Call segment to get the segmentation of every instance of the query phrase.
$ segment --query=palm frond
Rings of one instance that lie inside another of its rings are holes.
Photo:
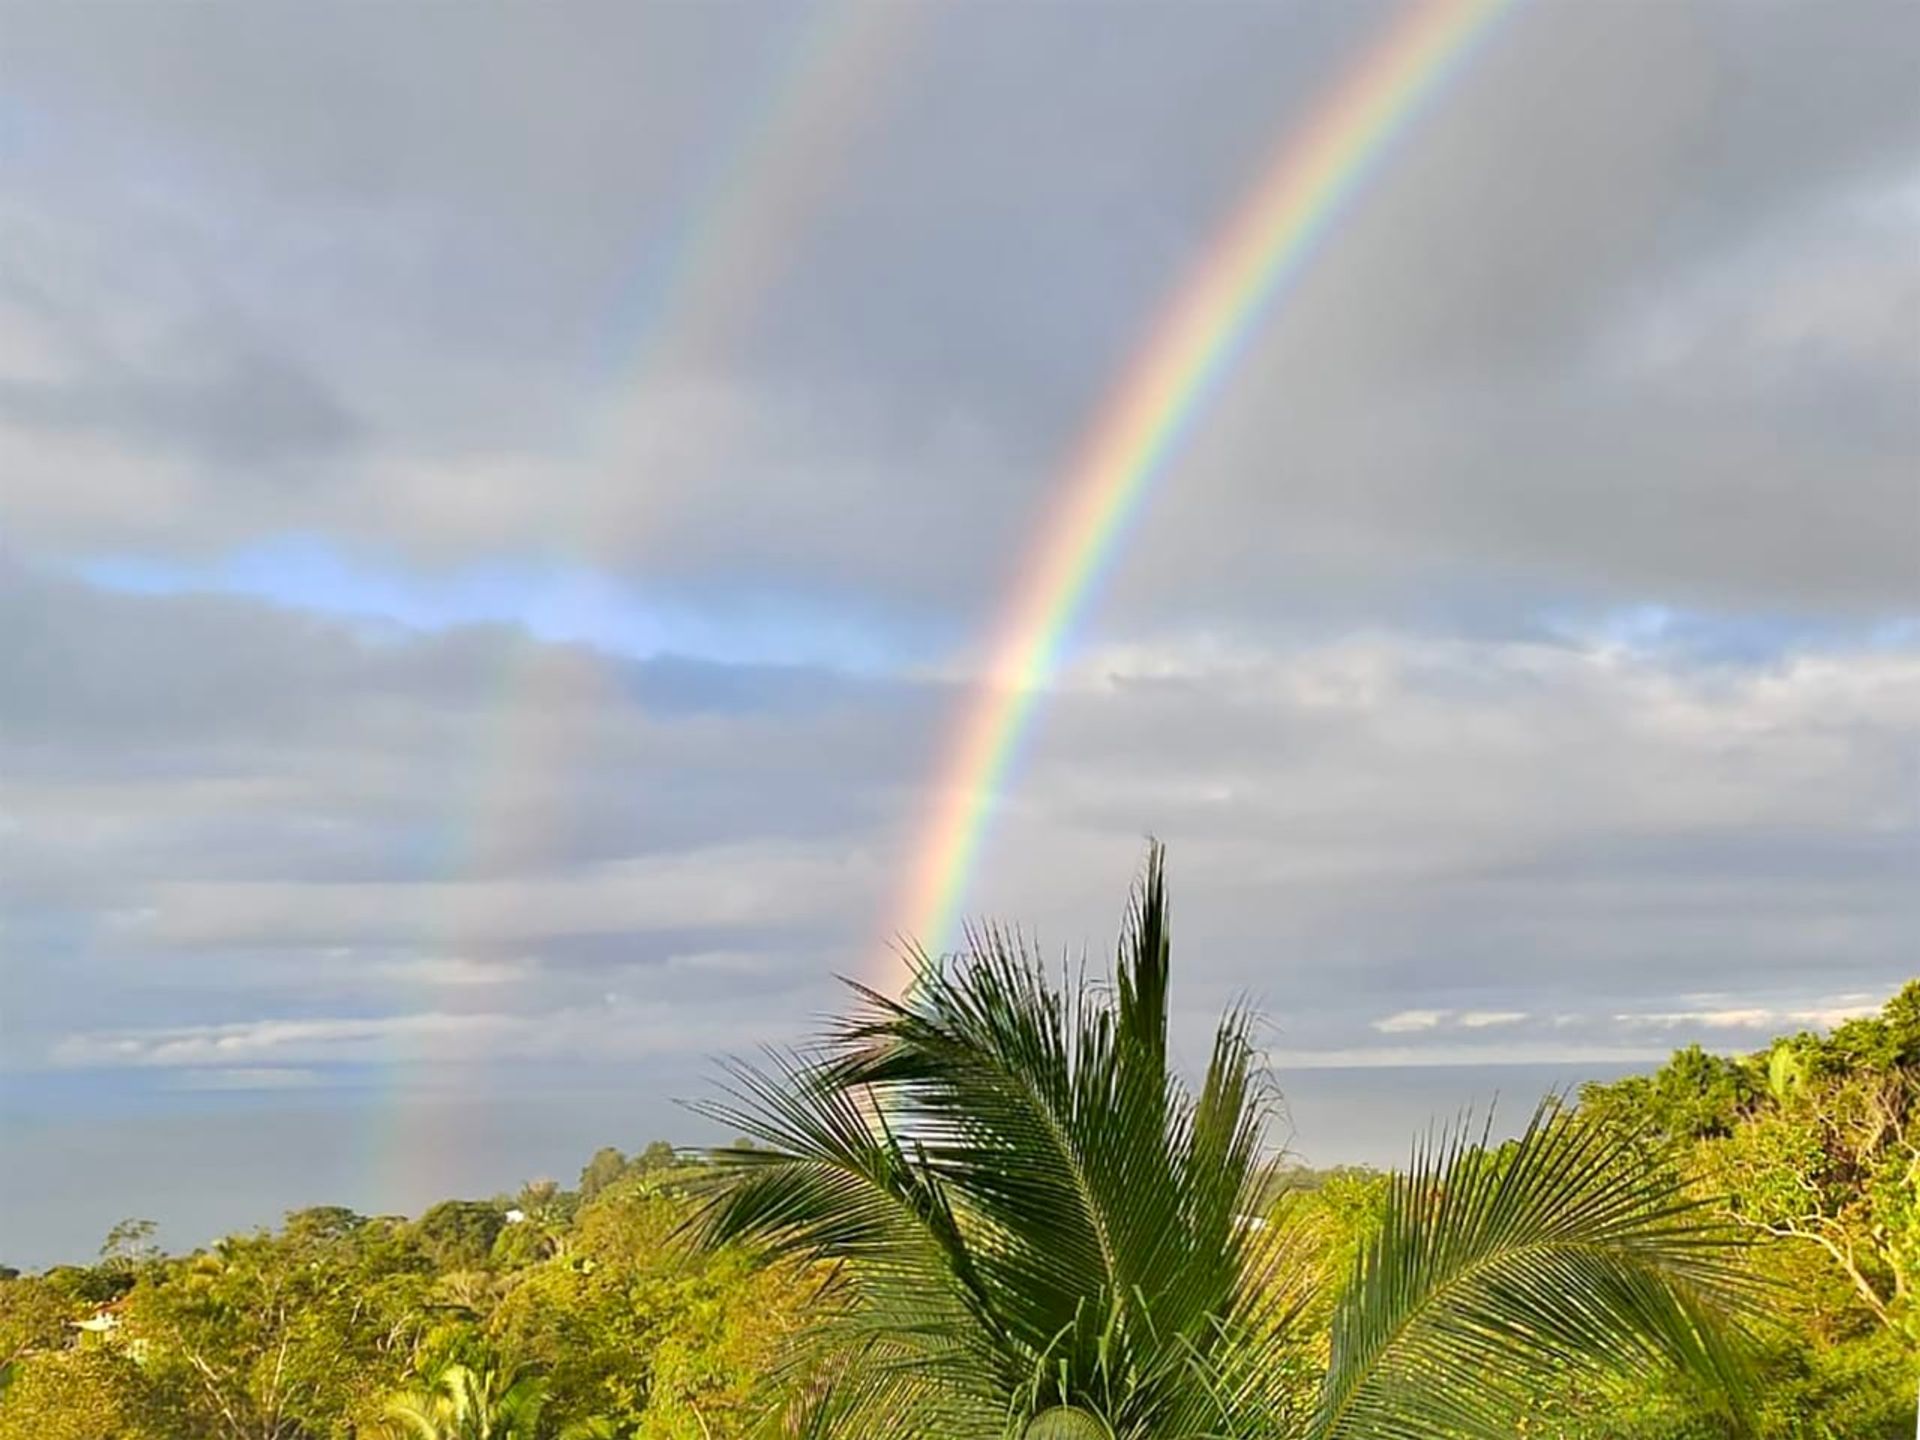
[[[1063,972],[1058,984],[1018,937],[992,926],[969,931],[967,952],[944,962],[913,954],[914,981],[899,1000],[856,985],[857,1007],[812,1057],[730,1070],[729,1097],[703,1111],[755,1138],[754,1150],[715,1152],[714,1189],[700,1223],[709,1242],[748,1238],[779,1252],[847,1265],[852,1305],[831,1324],[896,1403],[910,1375],[974,1413],[985,1396],[1001,1396],[1000,1426],[1083,1401],[1124,1430],[1127,1419],[1201,1412],[1213,1404],[1208,1360],[1270,1307],[1252,1285],[1245,1214],[1258,1190],[1267,1098],[1243,1014],[1224,1021],[1198,1098],[1172,1079],[1166,1054],[1170,933],[1163,852],[1154,846],[1129,909],[1110,991]],[[854,1394],[866,1382],[849,1374],[836,1379],[833,1395]]]
[[[1725,1232],[1671,1168],[1646,1165],[1635,1146],[1545,1101],[1519,1139],[1495,1150],[1461,1132],[1417,1150],[1410,1170],[1394,1179],[1384,1222],[1363,1255],[1335,1314],[1330,1366],[1312,1433],[1317,1440],[1510,1434],[1527,1383],[1566,1369],[1628,1375],[1668,1366],[1706,1377],[1728,1395],[1739,1395],[1743,1376],[1735,1337],[1756,1296]]]

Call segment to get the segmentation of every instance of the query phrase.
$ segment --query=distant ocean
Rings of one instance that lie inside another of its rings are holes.
[[[333,1073],[318,1089],[178,1090],[179,1071],[0,1076],[0,1262],[24,1268],[91,1259],[108,1227],[124,1217],[154,1218],[165,1246],[184,1250],[235,1230],[277,1224],[284,1211],[316,1204],[343,1204],[365,1213],[416,1213],[439,1198],[489,1196],[543,1175],[570,1185],[593,1150],[610,1143],[630,1152],[657,1138],[699,1144],[722,1138],[673,1102],[708,1092],[711,1071],[661,1073],[627,1067],[442,1070],[413,1082],[378,1073]],[[1323,1069],[1279,1073],[1291,1125],[1281,1135],[1300,1159],[1314,1165],[1401,1162],[1416,1131],[1496,1101],[1500,1130],[1519,1126],[1542,1093],[1629,1072],[1630,1066],[1517,1066]],[[375,1160],[391,1136],[395,1103],[408,1107],[407,1133],[435,1135],[432,1164]]]

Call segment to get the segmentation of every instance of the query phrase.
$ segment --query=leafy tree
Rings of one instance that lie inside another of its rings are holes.
[[[641,1173],[656,1172],[672,1168],[680,1163],[679,1152],[671,1143],[663,1140],[651,1141],[633,1160],[632,1168]]]
[[[103,1267],[114,1272],[129,1273],[160,1255],[160,1248],[152,1241],[157,1229],[155,1222],[145,1219],[125,1219],[115,1224],[109,1231],[99,1251]]]
[[[943,964],[920,956],[905,999],[859,988],[860,1007],[812,1052],[771,1073],[737,1065],[733,1098],[709,1113],[773,1148],[719,1151],[701,1231],[709,1244],[745,1238],[802,1261],[829,1262],[819,1321],[787,1361],[788,1421],[806,1434],[1183,1440],[1203,1436],[1508,1434],[1530,1399],[1523,1382],[1562,1370],[1643,1374],[1659,1362],[1728,1385],[1736,1374],[1726,1339],[1747,1294],[1723,1239],[1666,1174],[1601,1128],[1546,1108],[1497,1162],[1458,1141],[1425,1155],[1390,1187],[1377,1231],[1361,1252],[1334,1315],[1323,1383],[1304,1407],[1295,1391],[1306,1263],[1284,1229],[1250,1223],[1269,1179],[1261,1158],[1271,1094],[1240,1011],[1223,1018],[1197,1094],[1173,1076],[1167,1056],[1168,920],[1162,856],[1155,848],[1128,920],[1111,989],[1051,982],[1043,966],[1002,931],[975,932],[968,954]]]
[[[591,1200],[607,1187],[622,1178],[626,1174],[627,1162],[625,1155],[615,1147],[603,1147],[594,1154],[582,1171],[579,1184],[579,1192],[583,1201]]]
[[[1729,1136],[1764,1094],[1764,1071],[1753,1063],[1712,1054],[1696,1044],[1675,1052],[1669,1063],[1653,1076],[1632,1077],[1606,1085],[1589,1085],[1582,1090],[1581,1105],[1591,1119],[1607,1123],[1649,1142],[1672,1140],[1688,1141]]]
[[[557,1181],[550,1178],[527,1180],[514,1200],[513,1207],[519,1209],[528,1219],[538,1223],[562,1221],[571,1214],[576,1197],[561,1190]]]
[[[135,1282],[135,1276],[128,1270],[115,1265],[105,1263],[95,1266],[58,1265],[50,1268],[37,1278],[76,1304],[104,1304],[125,1293]]]
[[[489,1254],[489,1267],[494,1271],[511,1272],[525,1269],[561,1252],[564,1242],[564,1227],[553,1227],[536,1220],[530,1219],[521,1223],[507,1225],[500,1231]]]
[[[759,1379],[770,1367],[778,1341],[808,1291],[784,1271],[756,1266],[738,1250],[701,1255],[676,1238],[688,1218],[687,1202],[671,1190],[643,1185],[618,1185],[579,1211],[566,1255],[526,1271],[489,1320],[487,1333],[496,1351],[517,1356],[539,1369],[549,1383],[549,1418],[570,1422],[603,1416],[619,1431],[658,1440],[715,1440],[744,1432]]]
[[[424,1213],[416,1225],[416,1231],[439,1268],[447,1270],[477,1270],[483,1268],[496,1239],[507,1221],[501,1207],[482,1201],[448,1200],[438,1203]]]
[[[349,1417],[397,1381],[423,1328],[428,1262],[416,1245],[387,1225],[373,1221],[344,1231],[331,1223],[309,1224],[317,1212],[301,1212],[285,1235],[230,1237],[208,1251],[147,1271],[125,1298],[118,1342],[143,1356],[143,1372],[193,1419],[193,1434],[240,1440],[299,1440],[341,1432]]]
[[[129,1354],[117,1349],[94,1346],[38,1353],[19,1364],[10,1383],[0,1393],[0,1440],[197,1440],[220,1432],[194,1428],[190,1420]]]
[[[328,1205],[311,1207],[288,1213],[285,1217],[283,1230],[288,1241],[309,1241],[323,1243],[345,1239],[355,1234],[368,1223],[366,1219],[346,1207]]]
[[[1727,1219],[1761,1241],[1750,1254],[1755,1268],[1775,1283],[1786,1324],[1771,1335],[1759,1362],[1763,1382],[1755,1429],[1763,1436],[1861,1439],[1912,1434],[1914,1368],[1920,1352],[1920,1032],[1920,981],[1893,997],[1879,1015],[1850,1020],[1825,1037],[1805,1032],[1748,1056],[1702,1063],[1696,1051],[1680,1051],[1655,1075],[1584,1089],[1580,1108],[1607,1121],[1646,1111],[1654,1121],[1692,1144],[1692,1164]],[[1618,1398],[1595,1401],[1591,1433],[1676,1440],[1685,1435],[1683,1401],[1651,1394],[1634,1403],[1644,1429],[1621,1429]],[[1729,1122],[1688,1126],[1684,1116],[1725,1113],[1729,1076],[1737,1076],[1740,1093]]]
[[[39,1277],[13,1277],[0,1282],[0,1386],[4,1385],[16,1364],[30,1353],[64,1348],[69,1335],[68,1322],[78,1317],[78,1308],[72,1299]]]

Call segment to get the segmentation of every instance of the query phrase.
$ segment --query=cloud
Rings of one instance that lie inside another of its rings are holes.
[[[366,1067],[424,1077],[495,1056],[509,1075],[596,1062],[690,1089],[694,1050],[750,1048],[846,1003],[832,976],[868,974],[919,852],[955,722],[993,673],[991,628],[1051,534],[1058,482],[1157,314],[1281,144],[1391,17],[1378,6],[1131,8],[1088,47],[1083,17],[1037,7],[913,15],[614,6],[421,16],[214,5],[180,15],[62,6],[11,16],[0,79],[0,461],[0,917],[9,999],[2,1068],[125,1100],[162,1070],[241,1090]],[[1219,1006],[1244,995],[1272,1011],[1274,1052],[1300,1065],[1641,1063],[1689,1040],[1734,1048],[1867,1006],[1912,973],[1920,632],[1912,478],[1920,451],[1920,184],[1911,74],[1920,10],[1895,0],[1791,8],[1705,0],[1694,6],[1521,6],[1405,134],[1191,420],[1070,632],[983,831],[968,908],[1030,926],[1044,954],[1104,953],[1146,833],[1170,842],[1179,904],[1176,1042],[1198,1055]]]
[[[1443,1028],[1454,1029],[1480,1030],[1515,1025],[1530,1018],[1525,1012],[1506,1010],[1471,1010],[1458,1012],[1441,1009],[1417,1009],[1397,1012],[1373,1021],[1370,1028],[1384,1034],[1400,1034],[1433,1031]]]
[[[1576,1071],[1581,1067],[1653,1066],[1667,1058],[1667,1052],[1657,1047],[1627,1044],[1559,1044],[1539,1042],[1491,1045],[1481,1044],[1436,1044],[1300,1049],[1285,1049],[1269,1052],[1269,1062],[1282,1071],[1401,1068],[1406,1067],[1482,1068],[1502,1066],[1554,1066]]]
[[[14,690],[0,735],[0,904],[23,969],[8,1059],[29,1066],[70,1035],[356,1012],[500,1013],[500,993],[539,1010],[591,1009],[610,991],[683,1007],[730,1003],[738,1037],[839,1003],[830,976],[870,973],[934,770],[939,718],[960,691],[949,677],[631,659],[485,627],[371,631],[241,599],[116,593],[15,568],[0,589]],[[969,908],[1034,926],[1044,945],[1104,947],[1145,832],[1170,841],[1180,890],[1184,992],[1204,1012],[1238,991],[1274,1002],[1281,1030],[1344,1051],[1379,1033],[1522,1042],[1557,1014],[1589,1017],[1558,1032],[1583,1046],[1716,1033],[1714,1013],[1763,1007],[1793,1026],[1828,1002],[1778,1000],[1814,962],[1846,993],[1881,994],[1907,972],[1913,827],[1901,797],[1920,706],[1920,660],[1866,639],[1741,650],[1714,661],[1601,624],[1591,633],[1496,639],[1381,629],[1278,646],[1255,637],[1167,635],[1091,650],[1062,675],[983,853]],[[1647,996],[1724,991],[1737,970],[1744,997],[1650,1005]],[[1605,1017],[1679,1016],[1664,1027]]]
[[[434,987],[492,986],[519,983],[530,979],[537,972],[526,960],[498,959],[453,955],[412,956],[379,963],[376,968],[394,979],[413,984]]]
[[[789,925],[802,929],[855,908],[879,880],[860,862],[741,845],[710,851],[695,850],[582,868],[566,877],[492,877],[483,881],[317,884],[310,881],[181,883],[155,886],[148,892],[152,912],[126,928],[130,940],[171,946],[220,945],[266,941],[318,945],[373,941],[398,943],[441,927],[511,945],[575,936]]]
[[[459,22],[323,40],[291,12],[235,18],[217,9],[179,33],[120,16],[34,17],[15,41],[25,143],[0,172],[23,243],[0,290],[25,324],[1,447],[11,478],[10,543],[67,555],[137,544],[178,557],[299,531],[412,570],[555,552],[704,605],[756,587],[949,626],[987,618],[1042,523],[1049,483],[1157,307],[1268,155],[1371,36],[1370,14],[1129,16],[1095,58],[1065,16],[984,14],[878,37],[856,16],[846,44],[894,46],[879,69],[912,81],[841,97],[859,115],[832,154],[778,154],[809,172],[737,175],[747,216],[763,192],[800,195],[774,265],[756,244],[716,245],[737,267],[694,288],[762,297],[723,353],[690,359],[675,349],[720,320],[675,310],[675,258],[692,200],[804,41],[800,29],[701,12]],[[1507,25],[1382,167],[1181,453],[1105,612],[1118,627],[1176,613],[1261,625],[1302,605],[1404,615],[1461,586],[1552,584],[1609,599],[1881,613],[1915,605],[1906,479],[1920,431],[1912,346],[1915,117],[1907,99],[1912,7],[1862,2],[1813,13],[1749,7],[1538,7]],[[262,484],[265,459],[294,466],[299,484]]]
[[[1436,1010],[1408,1010],[1398,1012],[1375,1021],[1372,1028],[1382,1033],[1395,1034],[1432,1030],[1439,1026],[1446,1017],[1447,1012]]]
[[[1801,1007],[1738,1006],[1722,1008],[1616,1014],[1613,1018],[1620,1025],[1636,1028],[1708,1030],[1740,1029],[1752,1031],[1783,1032],[1802,1027],[1829,1029],[1848,1020],[1877,1014],[1884,999],[1878,995],[1852,995],[1832,998]]]
[[[281,356],[250,354],[232,357],[208,375],[127,377],[111,382],[47,383],[0,382],[0,416],[41,429],[123,437],[136,446],[156,442],[180,447],[193,459],[221,465],[246,466],[256,478],[262,465],[292,457],[307,461],[325,459],[356,440],[358,428],[339,403],[310,373]]]
[[[430,1012],[409,1015],[355,1018],[266,1019],[234,1023],[76,1035],[61,1042],[53,1056],[62,1065],[222,1066],[268,1057],[311,1060],[326,1057],[359,1060],[396,1058],[398,1045],[409,1047],[405,1053],[470,1053],[468,1042],[496,1042],[519,1029],[522,1022],[502,1014],[453,1014]]]
[[[187,1083],[211,1089],[296,1087],[314,1083],[315,1067],[545,1059],[614,1060],[711,1053],[734,1030],[725,1014],[609,996],[596,1005],[517,1013],[426,1011],[358,1017],[324,1016],[255,1019],[217,1024],[85,1032],[63,1038],[50,1055],[54,1065],[64,1068],[190,1068],[204,1077]],[[791,1026],[775,1025],[768,1033],[785,1033]]]

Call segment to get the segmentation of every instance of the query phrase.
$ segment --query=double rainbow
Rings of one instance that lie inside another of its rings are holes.
[[[1039,540],[997,627],[985,677],[953,735],[893,932],[937,951],[950,943],[990,819],[1045,688],[1059,669],[1067,644],[1157,482],[1251,337],[1307,269],[1319,246],[1402,132],[1466,61],[1511,0],[1421,0],[1410,7],[1285,141],[1252,191],[1180,287],[1089,427],[1059,483]],[[904,978],[895,960],[879,983],[885,989]]]

